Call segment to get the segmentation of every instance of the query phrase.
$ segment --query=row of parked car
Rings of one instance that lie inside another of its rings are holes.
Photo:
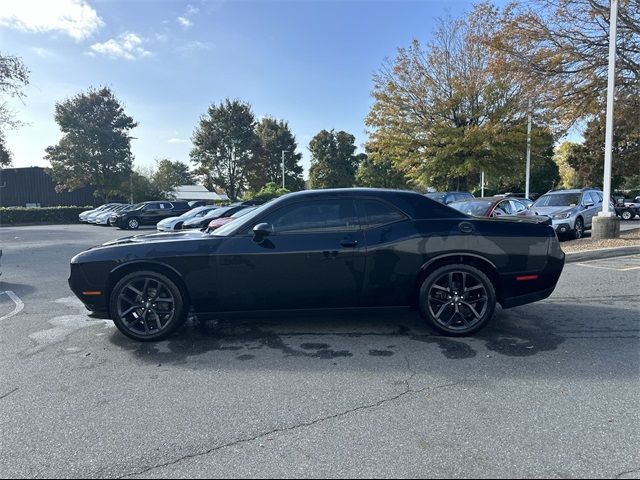
[[[593,219],[602,208],[603,192],[592,188],[566,190],[552,190],[534,200],[515,194],[507,194],[484,198],[476,198],[469,192],[437,192],[425,194],[430,198],[438,201],[469,215],[484,217],[514,216],[521,217],[533,217],[538,216],[540,220],[551,225],[560,237],[569,237],[575,239],[582,238],[585,231],[591,229]],[[640,213],[640,203],[621,201],[618,199],[610,205],[623,220],[630,220]]]
[[[492,197],[478,198],[467,192],[436,192],[425,194],[431,199],[447,205],[465,214],[480,217],[527,217],[551,225],[560,237],[582,238],[585,231],[591,229],[593,219],[602,208],[603,196],[602,191],[592,188],[569,190],[553,190],[539,197],[534,201],[521,195],[511,193]],[[122,229],[136,230],[143,225],[155,225],[158,231],[167,232],[179,230],[198,229],[214,230],[229,222],[250,212],[261,202],[251,201],[224,206],[206,205],[199,203],[179,201],[150,201],[134,205],[111,203],[80,214],[79,221],[103,225],[117,226]],[[617,201],[611,205],[623,219],[630,220],[640,213],[640,203]]]
[[[193,229],[206,229],[213,230],[253,210],[261,202],[255,201],[248,201],[227,206],[205,205],[180,201],[150,201],[134,205],[115,203],[105,204],[95,209],[82,212],[79,216],[79,221],[100,225],[115,226],[122,229],[135,230],[144,225],[155,225],[158,231],[171,231]]]

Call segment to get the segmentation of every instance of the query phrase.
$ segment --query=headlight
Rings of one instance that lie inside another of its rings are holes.
[[[569,218],[572,215],[571,212],[563,212],[565,213],[560,213],[552,216],[553,219],[565,219]]]

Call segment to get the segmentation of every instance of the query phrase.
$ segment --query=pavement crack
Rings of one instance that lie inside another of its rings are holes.
[[[410,374],[406,379],[402,380],[404,387],[401,393],[388,397],[382,399],[373,403],[362,405],[333,414],[320,417],[307,421],[301,422],[291,426],[285,427],[277,427],[250,437],[246,437],[213,447],[205,451],[188,454],[171,461],[155,465],[136,472],[128,473],[116,478],[122,479],[147,473],[154,470],[178,464],[184,461],[208,455],[224,449],[246,443],[249,443],[274,434],[290,432],[303,428],[310,427],[328,421],[340,418],[355,413],[377,408],[389,403],[396,401],[406,396],[421,393],[428,390],[436,390],[453,387],[461,384],[471,382],[471,380],[464,379],[457,382],[430,387],[425,387],[417,389],[412,389],[410,384],[417,373],[413,370],[407,357],[404,358],[407,364],[407,369]]]
[[[17,387],[7,393],[0,396],[0,400],[4,399],[5,398],[19,390],[19,388]]]
[[[618,479],[624,477],[622,476],[634,474],[640,472],[640,467],[627,471],[622,472],[616,475],[615,476],[614,478]]]

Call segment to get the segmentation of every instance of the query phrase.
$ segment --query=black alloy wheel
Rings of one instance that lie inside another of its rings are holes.
[[[151,271],[143,271],[130,274],[121,279],[113,290],[110,301],[110,308],[113,320],[119,330],[125,335],[133,339],[141,341],[158,341],[167,337],[183,324],[186,319],[183,296],[174,282],[164,275]]]
[[[490,279],[479,269],[463,264],[442,266],[436,270],[425,279],[420,289],[420,312],[429,325],[443,334],[451,336],[463,336],[470,335],[485,327],[493,315],[496,303],[495,289]]]

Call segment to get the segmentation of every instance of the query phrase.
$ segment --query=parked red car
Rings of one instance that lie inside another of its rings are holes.
[[[214,219],[210,222],[207,228],[208,232],[214,230],[244,215],[258,207],[256,206],[251,206],[238,211],[232,215],[228,217],[222,217]]]
[[[535,216],[535,213],[528,208],[525,204],[518,199],[514,198],[492,197],[487,198],[478,198],[450,203],[449,206],[465,214],[481,217],[514,216]]]

